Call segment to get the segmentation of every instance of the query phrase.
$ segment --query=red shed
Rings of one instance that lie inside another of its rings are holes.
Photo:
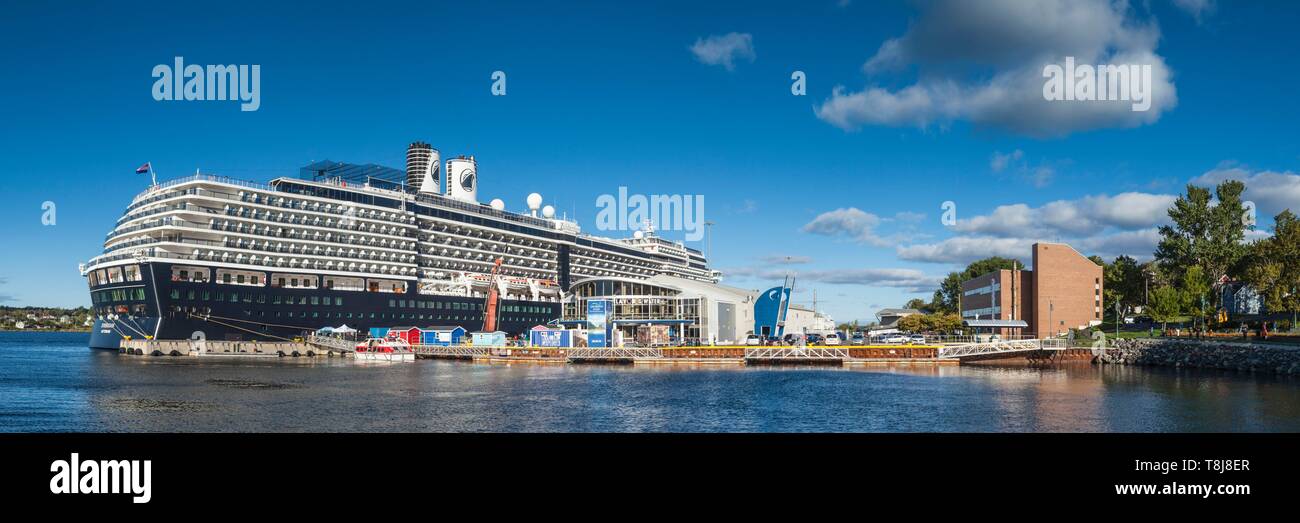
[[[388,330],[388,339],[400,339],[411,345],[421,344],[421,329],[411,326],[403,326],[401,327],[393,327]]]

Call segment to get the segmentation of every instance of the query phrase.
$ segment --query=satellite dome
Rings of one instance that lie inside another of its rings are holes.
[[[535,193],[535,192],[528,195],[526,200],[528,208],[531,210],[537,210],[541,205],[542,201],[542,197],[539,193]]]
[[[504,210],[505,204],[503,200],[498,198],[491,200],[490,205],[491,208],[499,211]]]
[[[635,239],[642,239],[644,236],[644,232],[639,230],[635,231],[633,235]]]
[[[552,218],[555,214],[555,210],[553,206],[549,205],[542,208],[542,213],[544,217],[548,218]]]

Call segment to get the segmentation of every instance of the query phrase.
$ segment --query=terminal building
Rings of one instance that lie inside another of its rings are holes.
[[[1083,329],[1100,324],[1102,320],[1103,268],[1065,244],[1040,242],[1032,245],[1032,269],[1004,269],[984,274],[963,282],[960,308],[963,325],[976,333],[997,334],[1006,338],[1018,336],[1044,338],[1065,334],[1071,329]]]
[[[826,314],[789,303],[789,289],[782,295],[780,286],[763,292],[663,274],[643,280],[614,277],[597,277],[577,281],[572,285],[564,303],[561,325],[590,327],[588,314],[590,301],[604,301],[611,339],[609,345],[620,346],[634,344],[642,346],[669,345],[725,345],[742,343],[749,334],[756,333],[766,336],[778,336],[789,333],[827,332],[835,329],[833,320]]]

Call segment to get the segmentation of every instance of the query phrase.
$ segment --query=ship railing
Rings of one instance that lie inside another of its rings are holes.
[[[348,216],[347,211],[342,204],[329,210],[317,209],[310,209],[298,206],[255,201],[230,193],[208,189],[190,190],[175,193],[165,196],[156,197],[155,201],[192,196],[222,200],[252,205],[259,205],[296,212],[320,213],[329,216]],[[407,231],[404,227],[418,228],[418,225],[404,220],[393,221],[359,216],[349,216],[359,224],[349,227],[335,227],[340,229],[354,231],[363,231],[361,221],[369,221],[398,228],[399,233],[394,235],[406,236]],[[128,213],[136,207],[152,202],[134,202],[127,210]],[[282,223],[290,223],[283,221],[278,221]]]
[[[217,228],[179,219],[153,223],[144,226],[135,226],[117,232],[118,236],[144,230],[171,227],[207,232],[221,232],[250,235],[266,239],[309,241],[344,246],[350,245],[395,252],[409,256],[409,251],[365,244],[318,239],[296,235],[268,235],[218,227]],[[345,254],[327,255],[321,253],[280,250],[259,248],[255,249],[238,245],[233,242],[226,243],[207,240],[189,239],[161,239],[160,241],[180,243],[192,243],[244,250],[257,253],[270,253],[286,255],[343,258],[354,260],[374,261],[403,266],[416,266],[415,262],[385,260],[375,256],[349,255]],[[116,244],[109,250],[116,250],[120,244]]]
[[[554,228],[553,223],[540,218],[504,211],[499,211],[488,206],[463,202],[442,196],[425,194],[416,194],[414,198],[417,203],[423,203],[439,207],[445,207],[458,210],[468,211],[516,222],[524,223],[550,230]]]
[[[262,183],[243,180],[218,175],[206,174],[194,174],[166,181],[153,187],[144,194],[148,194],[175,186],[196,181],[202,181],[218,183],[243,187],[261,190],[275,190],[272,186]]]

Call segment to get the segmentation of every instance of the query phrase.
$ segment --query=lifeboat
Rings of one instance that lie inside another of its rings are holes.
[[[402,339],[389,339],[371,338],[356,345],[354,349],[354,359],[365,361],[415,361],[415,350]]]

